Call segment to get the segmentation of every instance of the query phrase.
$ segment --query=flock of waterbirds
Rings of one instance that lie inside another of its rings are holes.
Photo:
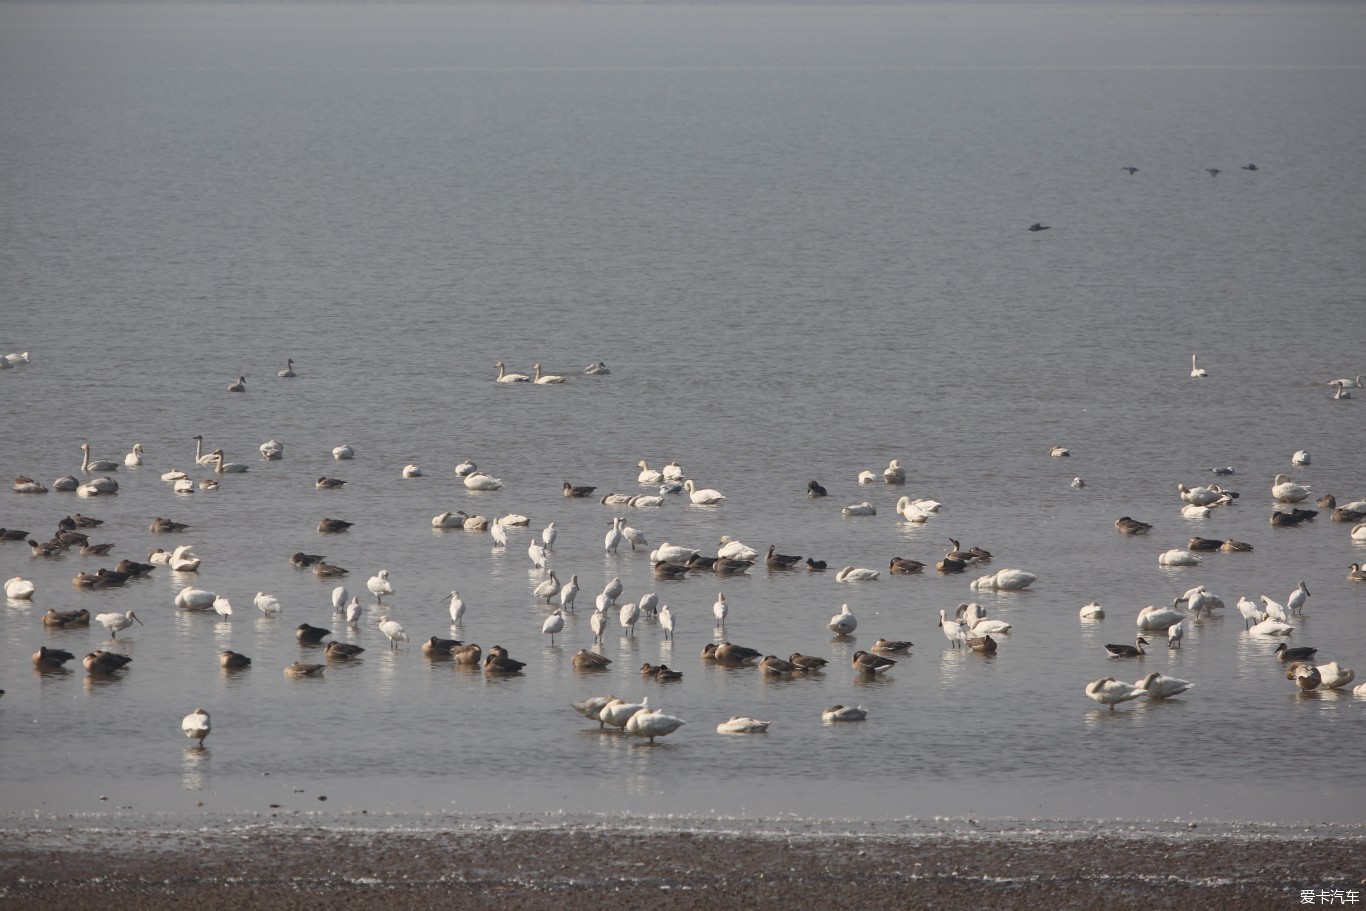
[[[751,570],[825,572],[827,562],[767,548],[764,552],[724,535],[714,555],[666,542],[648,551],[657,579],[672,580],[709,572],[719,579]],[[598,497],[596,487],[563,482],[563,497],[595,500],[611,508],[647,509],[664,505],[671,495],[686,495],[693,506],[714,510],[727,498],[716,489],[699,488],[676,461],[656,470],[640,459],[635,483],[657,493],[611,493]],[[1147,606],[1138,613],[1135,642],[1104,645],[1112,660],[1142,658],[1153,640],[1165,635],[1168,648],[1181,648],[1187,623],[1225,608],[1223,599],[1200,585],[1177,597],[1170,607]],[[527,541],[528,560],[544,575],[531,594],[552,610],[540,628],[552,645],[575,614],[580,587],[578,573],[563,581],[549,563],[559,532],[553,521]],[[613,577],[594,598],[589,623],[596,645],[615,621],[627,636],[644,616],[654,621],[666,639],[674,637],[676,614],[653,591],[626,603],[622,581]],[[659,709],[606,694],[572,703],[574,709],[604,729],[612,728],[653,741],[676,731],[686,722]],[[61,518],[51,539],[41,543],[24,530],[0,528],[0,543],[27,542],[35,559],[59,559],[74,550],[87,557],[108,555],[114,544],[90,541],[104,522],[77,512]],[[388,569],[380,569],[365,582],[373,608],[338,584],[329,595],[335,621],[358,629],[368,608],[376,614],[374,624],[393,650],[410,641],[404,626],[387,614],[383,599],[395,592]],[[203,561],[187,544],[153,549],[145,562],[123,559],[114,567],[75,573],[73,586],[96,591],[144,578],[162,565],[179,574],[197,573]],[[938,625],[951,647],[993,657],[1012,624],[989,617],[979,603],[966,602],[939,611]],[[724,640],[705,645],[701,660],[729,667],[752,667],[765,675],[822,675],[829,659],[794,652],[787,659]],[[1236,604],[1249,633],[1260,637],[1290,636],[1311,594],[1302,580],[1282,605],[1263,593],[1257,603],[1243,596]],[[420,644],[423,656],[479,667],[486,675],[519,675],[526,666],[503,648],[432,635]],[[1110,676],[1085,684],[1085,696],[1113,710],[1121,703],[1140,698],[1163,700],[1186,694],[1196,684],[1152,671],[1131,684]],[[1289,647],[1282,640],[1273,653],[1299,690],[1340,689],[1354,681],[1354,671],[1334,661],[1315,665],[1316,647]],[[50,488],[89,498],[116,494],[118,461],[91,458],[89,444],[82,443],[81,475],[58,478]],[[450,511],[431,518],[432,526],[488,533],[497,549],[511,546],[510,532],[529,527],[531,518],[516,513],[494,518]],[[1319,512],[1296,507],[1311,495],[1311,488],[1279,473],[1271,485],[1273,527],[1312,521]],[[1189,487],[1177,484],[1183,517],[1198,518],[1235,503],[1240,495],[1219,483]],[[909,641],[878,638],[870,651],[856,650],[850,664],[857,675],[884,674],[913,648]],[[1198,566],[1201,551],[1247,552],[1250,544],[1197,537],[1157,556],[1161,566]],[[327,641],[333,630],[302,623],[294,629],[299,644],[322,648],[327,662],[355,661],[366,649],[351,642]],[[934,568],[940,574],[962,573],[991,564],[994,555],[977,545],[965,550],[953,538]],[[173,598],[176,610],[215,613],[225,620],[235,613],[228,597],[188,586]],[[978,576],[968,586],[975,591],[1021,591],[1037,580],[1035,574],[1007,567]],[[1341,505],[1327,494],[1316,502],[1338,522],[1352,522],[1351,540],[1366,543],[1366,498]],[[646,537],[623,516],[613,516],[603,542],[605,553],[650,548]],[[99,647],[81,660],[89,675],[125,673],[131,657]],[[938,514],[941,504],[932,499],[901,496],[894,509],[902,521],[926,524]],[[341,581],[349,572],[317,554],[295,552],[288,562],[321,578]],[[248,473],[248,465],[226,462],[222,448],[204,453],[202,435],[194,437],[196,465],[213,467],[216,476]],[[470,490],[500,490],[503,482],[466,459],[453,470]],[[50,630],[89,627],[92,613],[85,608],[66,611],[49,609],[41,619]],[[209,713],[201,707],[183,718],[181,730],[201,748],[211,729]],[[43,645],[31,658],[38,672],[60,671],[76,655]],[[906,469],[894,458],[881,473],[858,472],[858,484],[905,485]],[[116,643],[118,633],[144,622],[132,611],[93,615]],[[551,385],[566,381],[533,365],[534,375],[508,373],[499,361],[497,382]],[[734,715],[716,726],[719,733],[763,733],[773,722]],[[837,640],[850,640],[859,623],[846,603],[827,625]],[[820,711],[822,722],[863,721],[868,714],[861,706],[836,705]],[[583,647],[570,660],[577,671],[605,671],[613,661]],[[873,582],[883,574],[877,569],[847,565],[834,573],[837,582]],[[17,575],[4,583],[10,601],[28,601],[38,593],[33,582]],[[457,590],[446,596],[452,628],[463,631],[468,608]],[[283,670],[289,678],[321,678],[328,665],[295,661]],[[178,495],[194,494],[195,485],[184,472],[172,468],[160,476]],[[641,677],[666,683],[683,679],[682,671],[646,662]],[[925,562],[892,556],[888,575],[916,575],[926,570]],[[732,606],[722,591],[712,608],[716,634],[723,637]],[[279,617],[285,608],[275,596],[258,591],[253,604],[265,617]],[[1120,535],[1145,536],[1152,525],[1125,515],[1113,523]],[[251,658],[227,649],[218,658],[227,673],[249,669]],[[157,516],[148,529],[151,534],[177,534],[190,526]],[[46,494],[48,487],[28,477],[17,477],[12,488],[16,494]],[[345,534],[352,522],[324,517],[316,528],[322,534]],[[876,516],[876,506],[867,500],[840,508],[845,516]],[[259,448],[263,461],[283,460],[284,444],[272,439]],[[1105,609],[1095,601],[1079,609],[1083,623],[1104,619]],[[1366,375],[1329,382],[1343,399]],[[142,467],[145,448],[136,442],[121,464]],[[344,443],[331,450],[335,461],[355,459],[356,448]],[[28,365],[28,352],[0,357],[7,367]],[[1302,449],[1290,457],[1293,468],[1311,465],[1311,453]],[[828,496],[826,487],[811,479],[806,492],[811,499]],[[316,487],[340,490],[346,481],[321,476]],[[585,368],[583,375],[607,375],[611,371],[601,361]],[[1366,570],[1353,562],[1347,580],[1366,582]],[[421,477],[421,468],[409,463],[399,472],[403,478]],[[1047,452],[1056,459],[1071,456],[1069,448],[1055,444]],[[1237,473],[1231,466],[1207,469],[1224,479]],[[1192,378],[1209,377],[1192,355]],[[221,481],[216,477],[202,480],[198,489],[215,489]],[[297,377],[290,359],[280,378]],[[228,391],[245,392],[244,375]],[[1366,683],[1352,692],[1366,697]]]

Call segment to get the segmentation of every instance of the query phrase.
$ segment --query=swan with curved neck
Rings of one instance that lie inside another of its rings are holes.
[[[1197,354],[1192,354],[1192,366],[1190,376],[1194,378],[1203,378],[1208,376],[1207,371],[1203,368],[1199,367],[1197,363]]]
[[[90,448],[88,443],[82,443],[81,448],[83,452],[83,458],[81,467],[83,472],[95,472],[112,471],[117,469],[119,463],[109,460],[104,459],[90,460]]]

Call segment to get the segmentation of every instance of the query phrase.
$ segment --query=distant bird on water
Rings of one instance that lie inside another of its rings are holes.
[[[1032,232],[1037,232],[1051,229],[1051,226],[1047,226],[1040,223],[1035,223],[1029,226],[1028,230]]]
[[[1207,168],[1206,171],[1212,177],[1217,177],[1218,174],[1221,173],[1220,169],[1214,168]]]
[[[1140,170],[1136,167],[1130,166],[1126,166],[1121,169],[1128,172],[1131,176]]]
[[[245,376],[239,376],[238,380],[228,387],[228,391],[237,393],[244,392],[246,388],[245,383]]]

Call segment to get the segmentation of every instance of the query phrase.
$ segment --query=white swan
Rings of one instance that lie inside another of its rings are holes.
[[[464,477],[463,482],[467,489],[479,491],[495,491],[503,488],[503,481],[481,471],[476,471]]]
[[[1035,574],[1012,568],[1004,568],[992,574],[980,577],[969,584],[971,589],[981,591],[1018,591],[1023,590],[1033,584],[1038,578]]]
[[[727,720],[717,725],[717,733],[730,734],[765,733],[772,722],[744,716],[733,716]]]
[[[827,723],[861,721],[866,719],[868,712],[861,706],[851,707],[836,705],[823,709],[821,717],[823,722]]]
[[[1112,712],[1117,704],[1144,696],[1147,692],[1143,688],[1135,686],[1107,677],[1088,683],[1085,689],[1086,696],[1101,704],[1109,706]]]
[[[604,362],[600,361],[586,367],[583,372],[587,375],[608,375],[612,372]]]
[[[1146,696],[1152,700],[1161,700],[1177,696],[1192,688],[1195,684],[1177,678],[1169,677],[1153,671],[1140,680],[1135,682],[1135,686],[1143,689]]]
[[[471,460],[467,459],[453,468],[454,472],[457,477],[465,477],[477,470],[477,466]]]
[[[655,485],[660,483],[663,479],[663,473],[659,470],[649,468],[645,460],[641,460],[636,464],[641,470],[637,479],[639,483],[649,485]]]
[[[624,727],[627,732],[638,736],[647,738],[650,743],[654,742],[655,738],[665,736],[675,731],[686,723],[683,719],[666,714],[659,710],[643,710],[632,715]]]
[[[36,588],[32,582],[16,575],[5,582],[5,593],[7,598],[15,600],[31,600]]]
[[[859,568],[851,566],[845,566],[834,575],[837,582],[856,582],[873,581],[880,577],[880,571],[867,568]]]
[[[1297,466],[1307,466],[1311,464],[1311,453],[1307,450],[1301,449],[1292,454],[1292,465]]]
[[[203,742],[211,731],[210,714],[201,708],[197,708],[194,712],[183,717],[181,727],[187,738],[197,740],[199,748],[203,750]]]
[[[259,446],[259,451],[263,459],[269,461],[279,461],[283,459],[284,445],[277,440],[271,439]]]
[[[82,473],[115,471],[119,466],[119,463],[108,459],[101,459],[91,460],[89,455],[90,451],[90,447],[88,443],[82,443],[80,448],[83,450],[83,458],[81,467]]]
[[[1366,542],[1366,523],[1361,523],[1354,526],[1351,530],[1350,535],[1353,541],[1358,542]]]
[[[1190,551],[1178,548],[1173,548],[1163,553],[1158,556],[1158,564],[1164,566],[1194,566],[1200,564],[1200,556]]]
[[[78,497],[92,497],[107,494],[112,494],[117,492],[119,484],[107,476],[103,476],[85,482],[77,487],[75,492]]]
[[[715,505],[726,499],[718,490],[706,488],[698,490],[693,481],[689,479],[683,482],[684,489],[688,492],[692,503],[696,505]]]
[[[651,561],[655,563],[664,562],[684,564],[693,556],[701,553],[696,549],[673,545],[668,542],[663,542],[657,549],[650,554]]]
[[[872,484],[877,480],[877,476],[871,471],[866,470],[859,472],[857,478],[859,484]]]
[[[174,604],[178,609],[193,611],[203,611],[210,610],[217,597],[215,593],[195,588],[186,588],[177,593],[174,599]]]
[[[245,473],[249,470],[249,466],[243,463],[232,463],[224,461],[224,454],[222,449],[217,449],[214,451],[215,461],[215,470],[217,474],[240,473]]]
[[[883,472],[883,478],[886,483],[891,484],[905,484],[905,470],[900,464],[899,460],[892,459],[887,467]]]
[[[1203,378],[1208,376],[1206,369],[1198,366],[1196,354],[1192,354],[1191,363],[1192,365],[1190,375],[1193,378]]]
[[[245,380],[245,376],[239,376],[238,380],[227,387],[227,391],[235,393],[241,393],[246,391]]]
[[[868,500],[861,503],[849,505],[842,508],[842,515],[847,516],[869,516],[876,515],[876,508]]]
[[[913,499],[907,496],[903,496],[898,499],[896,506],[896,511],[905,521],[918,524],[927,522],[930,517],[939,511],[942,504],[932,499],[924,498]]]
[[[201,465],[211,465],[216,461],[212,451],[204,452],[203,447],[203,435],[197,435],[193,438],[196,443],[195,463]]]
[[[1093,601],[1083,606],[1080,610],[1080,618],[1084,620],[1095,620],[1104,619],[1105,615],[1104,608],[1097,602]]]
[[[534,383],[541,385],[561,384],[565,383],[565,377],[557,375],[542,374],[542,369],[541,364],[537,363],[533,365],[534,375]]]
[[[618,700],[608,703],[599,710],[599,720],[601,725],[614,727],[620,729],[624,728],[629,721],[635,714],[648,709],[648,696],[639,703],[629,703],[623,700]]]
[[[965,624],[972,637],[979,637],[992,634],[1008,634],[1013,625],[1004,621],[986,618],[984,611],[979,604],[973,603],[959,604],[955,614],[959,621]]]
[[[342,444],[332,449],[332,455],[335,460],[349,460],[354,458],[355,452],[354,448],[349,444]]]
[[[173,492],[177,494],[193,494],[195,487],[194,482],[188,478],[181,478],[174,481],[173,488]],[[216,485],[218,482],[207,479],[203,483],[207,484],[211,483]]]
[[[717,555],[728,559],[748,561],[752,562],[757,560],[758,551],[729,536],[721,536],[720,541],[721,546],[718,550]]]
[[[174,571],[183,572],[193,572],[198,570],[202,560],[192,553],[192,545],[182,545],[177,547],[171,556],[169,563],[170,568]]]
[[[1182,483],[1178,483],[1178,490],[1181,497],[1187,503],[1198,506],[1208,506],[1223,498],[1223,492],[1212,487],[1200,486],[1193,488],[1188,488]]]
[[[277,377],[282,378],[293,378],[297,377],[297,373],[293,370],[293,363],[292,359],[287,359],[287,367],[277,372]]]
[[[422,477],[423,473],[420,467],[415,464],[409,463],[403,467],[401,474],[404,479],[409,479]]]
[[[1321,687],[1328,689],[1339,689],[1352,682],[1356,677],[1353,669],[1340,667],[1337,661],[1317,666],[1321,679]]]
[[[1183,613],[1172,608],[1161,608],[1150,605],[1142,609],[1137,616],[1137,628],[1144,630],[1165,630],[1186,617]]]
[[[1263,619],[1248,629],[1249,634],[1260,636],[1288,636],[1293,632],[1294,627],[1284,622],[1262,615]]]
[[[850,610],[848,604],[842,604],[840,613],[832,617],[827,625],[830,630],[841,636],[848,636],[857,628],[858,622],[856,617]]]
[[[662,470],[662,474],[665,481],[682,482],[685,478],[684,472],[680,464],[675,460],[671,460]]]
[[[129,453],[124,458],[124,465],[130,467],[137,467],[142,465],[143,459],[143,448],[141,443],[135,443]]]
[[[498,370],[497,382],[505,384],[518,383],[530,383],[532,378],[524,374],[514,373],[506,373],[504,364],[501,360],[495,364]]]
[[[1302,501],[1310,495],[1311,487],[1296,483],[1286,474],[1278,474],[1275,479],[1271,491],[1273,498],[1280,503],[1294,503]]]

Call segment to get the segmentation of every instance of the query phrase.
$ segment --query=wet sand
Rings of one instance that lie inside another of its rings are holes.
[[[1127,825],[1106,831],[1001,832],[895,835],[644,831],[636,827],[397,831],[270,823],[198,828],[132,829],[85,824],[6,827],[0,834],[0,904],[7,908],[86,909],[91,907],[285,909],[505,908],[510,909],[708,909],[739,904],[760,908],[961,909],[1160,911],[1285,909],[1301,904],[1301,889],[1361,890],[1366,837],[1358,828],[1269,828],[1254,832],[1144,832]]]

